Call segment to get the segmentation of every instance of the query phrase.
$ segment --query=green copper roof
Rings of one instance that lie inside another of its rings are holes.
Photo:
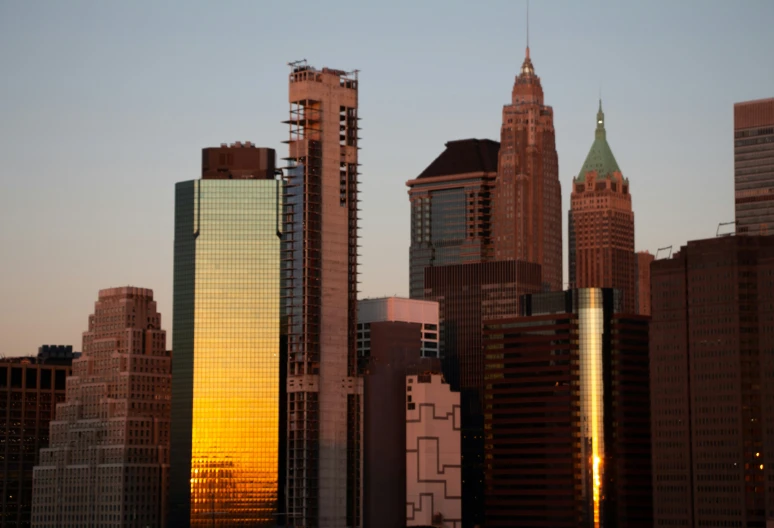
[[[599,177],[607,177],[615,172],[621,172],[610,147],[606,139],[606,132],[604,126],[604,114],[602,110],[602,104],[600,100],[597,116],[597,127],[595,133],[595,139],[593,144],[580,171],[577,176],[576,181],[581,181],[585,179],[586,172],[597,171]]]

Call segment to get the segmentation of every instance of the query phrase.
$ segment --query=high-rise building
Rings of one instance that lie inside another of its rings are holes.
[[[427,373],[405,377],[405,448],[406,490],[405,501],[406,515],[405,524],[391,526],[462,528],[461,450],[460,443],[461,418],[459,393],[451,390],[439,373]]]
[[[280,375],[280,265],[282,181],[274,176],[275,154],[273,149],[257,148],[248,142],[203,150],[202,179],[177,183],[175,203],[174,311],[173,345],[175,349],[173,385],[172,462],[170,493],[170,526],[265,526],[275,526],[279,512]]]
[[[655,261],[652,266],[651,372],[654,527],[691,526],[766,526],[766,520],[774,520],[774,342],[774,237],[733,236],[690,242],[671,258]]]
[[[318,70],[303,62],[292,64],[289,80],[289,166],[284,206],[283,291],[288,340],[287,387],[288,422],[287,519],[290,526],[329,528],[357,527],[362,525],[362,399],[363,383],[358,370],[356,330],[357,323],[358,241],[358,74],[325,68]]]
[[[463,474],[463,522],[466,527],[483,523],[484,476],[483,414],[484,364],[482,344],[482,320],[495,317],[515,316],[519,314],[519,299],[523,294],[542,291],[541,265],[515,260],[489,262],[430,267],[425,269],[425,299],[439,302],[441,329],[442,371],[452,390],[461,392]]]
[[[39,463],[39,450],[49,446],[49,422],[55,417],[55,405],[65,400],[65,379],[71,372],[71,364],[74,357],[72,346],[53,346],[45,345],[40,347],[37,356],[23,357],[12,357],[0,359],[0,423],[5,424],[0,431],[0,494],[0,527],[29,527],[31,520],[33,485],[33,467]]]
[[[358,305],[358,354],[364,369],[364,525],[370,528],[391,528],[406,525],[406,519],[406,375],[440,371],[439,348],[439,323],[438,306],[436,302],[390,297],[386,298],[359,300]]]
[[[541,264],[544,290],[557,291],[562,289],[563,274],[561,194],[552,107],[545,105],[540,79],[535,73],[528,46],[524,62],[513,86],[511,103],[503,107],[498,169],[495,191],[493,227],[494,227],[495,260],[519,260]]]
[[[747,235],[774,235],[774,164],[771,159],[774,155],[774,98],[736,103],[734,107],[734,145],[736,233]]]
[[[625,527],[652,528],[648,345],[648,317],[621,313],[620,295],[615,290],[591,288],[524,296],[521,316],[485,320],[484,341],[486,357],[485,415],[486,489],[486,527]]]
[[[50,446],[40,451],[40,463],[34,470],[32,527],[166,527],[170,438],[171,354],[166,348],[166,337],[151,289],[120,287],[101,290],[83,337],[83,354],[72,363],[72,376],[67,379],[66,400],[56,406],[56,419],[50,422]]]
[[[407,182],[411,205],[410,286],[410,297],[422,299],[424,295],[424,267],[466,263],[484,262],[493,258],[492,237],[492,208],[493,188],[497,172],[499,143],[485,139],[467,139],[447,142],[445,150],[416,178]]]
[[[602,105],[600,100],[594,141],[581,170],[573,182],[569,223],[570,249],[574,251],[574,262],[570,259],[570,283],[577,288],[614,288],[623,292],[623,308],[626,313],[636,313],[637,303],[636,267],[634,248],[634,214],[632,210],[629,180],[624,178],[607,141]]]
[[[647,251],[641,251],[636,254],[637,299],[636,297],[637,313],[643,315],[651,315],[651,289],[650,266],[656,257]]]

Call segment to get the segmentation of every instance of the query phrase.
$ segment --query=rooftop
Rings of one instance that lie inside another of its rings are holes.
[[[489,139],[464,139],[460,140],[450,141],[445,144],[446,148],[416,179],[482,172],[491,173],[497,172],[500,143]]]
[[[581,181],[585,179],[585,175],[590,172],[596,171],[599,178],[608,177],[616,172],[621,172],[616,160],[606,139],[606,132],[604,124],[604,113],[602,110],[602,104],[600,99],[597,117],[597,125],[595,133],[595,139],[582,167],[577,176],[576,181]]]

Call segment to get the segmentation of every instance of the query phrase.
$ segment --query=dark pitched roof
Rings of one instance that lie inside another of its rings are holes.
[[[446,142],[445,149],[416,179],[479,172],[497,172],[500,143],[489,139],[464,139]]]

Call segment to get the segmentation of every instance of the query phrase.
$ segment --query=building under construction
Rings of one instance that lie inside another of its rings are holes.
[[[358,74],[325,68],[318,70],[301,61],[292,64],[289,79],[289,150],[284,209],[283,290],[288,348],[287,379],[287,525],[301,527],[357,527],[362,525],[362,381],[358,372],[356,344],[357,307],[358,193]]]

